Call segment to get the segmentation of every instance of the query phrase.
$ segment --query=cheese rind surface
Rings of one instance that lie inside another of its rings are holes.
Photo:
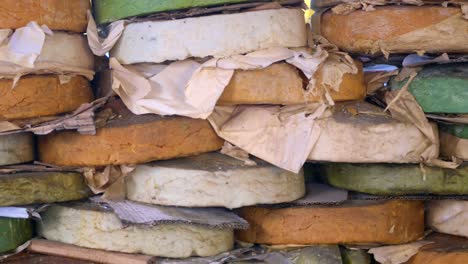
[[[13,81],[4,79],[0,81],[0,115],[0,119],[7,120],[22,119],[54,115],[73,111],[78,108],[81,104],[93,101],[93,94],[88,80],[80,76],[73,76],[68,82],[61,84],[58,76],[52,75],[29,75],[20,78],[12,90]]]
[[[34,158],[34,147],[33,134],[27,132],[25,133],[21,133],[4,135],[0,136],[0,165],[5,165],[18,164],[32,161]]]
[[[250,226],[249,230],[241,230],[236,232],[236,238],[241,241],[252,243],[269,244],[275,245],[282,244],[341,244],[372,243],[395,244],[405,243],[416,240],[424,234],[424,203],[420,201],[403,201],[393,200],[386,202],[370,202],[356,201],[336,206],[327,206],[284,208],[246,207],[237,210],[240,216],[248,221]]]
[[[25,173],[4,174],[0,175],[0,206],[20,205],[24,205],[42,203],[50,203],[77,200],[89,197],[92,193],[86,184],[82,174],[75,172],[23,172]]]
[[[8,253],[21,245],[27,241],[32,238],[33,234],[31,219],[8,218],[0,217],[0,253]]]
[[[301,9],[293,9],[281,8],[232,14],[216,15],[165,21],[152,21],[129,24],[125,29],[121,37],[111,52],[111,56],[115,57],[121,64],[130,64],[147,62],[152,63],[160,63],[165,61],[180,60],[192,57],[204,58],[208,56],[221,57],[236,55],[273,47],[302,47],[307,45],[307,36],[303,13]]]
[[[234,241],[233,229],[214,229],[197,225],[177,223],[158,224],[153,226],[139,225],[132,225],[124,226],[115,213],[80,207],[68,207],[53,205],[41,214],[42,220],[39,224],[39,234],[48,239],[84,247],[129,253],[138,253],[157,256],[176,258],[184,258],[192,256],[209,256],[218,254],[232,249]]]
[[[329,164],[319,164],[319,174],[330,184],[336,187],[359,192],[377,195],[398,195],[421,194],[454,195],[464,195],[468,194],[468,165],[463,165],[455,169],[447,169],[436,167],[424,167],[424,172],[419,165],[414,164],[355,164],[329,163]]]
[[[247,165],[243,162],[218,153],[211,153],[185,158],[139,165],[131,174],[126,177],[127,197],[130,200],[147,203],[165,205],[191,207],[219,207],[236,208],[244,206],[259,204],[270,204],[288,202],[301,198],[305,193],[305,188],[303,172],[296,174],[283,170],[260,160],[256,160],[257,165],[251,166]]]

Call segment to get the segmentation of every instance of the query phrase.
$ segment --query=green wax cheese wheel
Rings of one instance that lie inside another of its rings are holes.
[[[0,165],[7,165],[23,163],[31,161],[34,159],[34,152],[33,133],[19,133],[15,134],[4,135],[0,136]]]
[[[365,250],[361,250],[359,249],[355,250],[349,249],[343,247],[339,249],[341,250],[341,255],[343,263],[344,264],[370,264],[371,262],[371,257]]]
[[[468,125],[466,124],[439,124],[439,127],[441,131],[448,133],[460,138],[467,139],[468,139]]]
[[[159,12],[164,12],[199,7],[205,7],[217,5],[230,4],[248,2],[248,0],[195,0],[197,1],[189,0],[112,0],[93,0],[93,6],[95,15],[96,23],[99,24],[107,23],[130,17],[139,16],[143,16]]]
[[[357,164],[336,163],[332,164],[321,164],[319,168],[319,172],[329,184],[336,187],[359,192],[377,195],[395,195],[418,194],[455,195],[464,195],[468,194],[468,167],[467,163],[463,164],[457,169],[446,169],[434,167],[424,167],[424,174],[419,165],[403,164]]]
[[[452,64],[426,66],[423,70],[419,71],[417,75],[409,86],[409,90],[413,95],[426,113],[468,113],[468,63],[454,63]],[[408,79],[399,82],[392,79],[391,86],[392,89],[399,89],[405,85]]]
[[[0,174],[0,206],[19,205],[24,205],[36,203],[49,203],[76,200],[86,198],[90,196],[91,192],[85,182],[84,178],[80,173],[74,172],[29,172],[25,173],[5,174]]]
[[[27,241],[32,238],[32,224],[30,219],[4,218],[0,217],[0,253],[4,253],[15,249]]]

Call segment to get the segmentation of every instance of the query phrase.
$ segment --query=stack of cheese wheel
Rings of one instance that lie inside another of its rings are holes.
[[[349,1],[337,1],[335,6],[327,6],[326,1],[316,1],[328,7],[319,13],[315,30],[341,49],[356,55],[372,57],[381,55],[406,54],[411,53],[456,54],[468,52],[467,40],[468,21],[463,16],[462,8],[457,4],[444,6],[441,1],[423,1],[418,5],[413,5],[405,1],[390,1],[386,4],[365,8],[362,3]],[[354,148],[349,159],[337,159],[331,160],[339,163],[324,163],[317,165],[317,174],[329,184],[336,187],[367,194],[401,199],[400,195],[424,195],[428,196],[447,195],[467,195],[468,191],[465,187],[468,176],[467,165],[463,164],[456,169],[432,167],[422,167],[417,164],[385,164],[389,163],[418,163],[423,160],[407,160],[403,155],[397,160],[382,157],[382,149],[386,149],[387,138],[398,137],[389,148],[395,151],[407,150],[411,145],[414,153],[418,148],[416,138],[406,139],[410,134],[406,132],[395,133],[391,130],[381,129],[382,137],[372,143],[356,141],[355,147],[362,146],[374,153],[375,161],[360,161],[355,156],[360,156]],[[388,84],[390,90],[408,89],[426,114],[437,115],[466,115],[468,111],[468,77],[467,64],[463,62],[456,63],[425,65],[409,83],[409,77],[402,80],[393,77]],[[465,248],[467,240],[460,237],[438,234],[425,238],[435,243],[423,247],[408,263],[468,263],[468,253]],[[443,201],[429,202],[427,220],[430,228],[437,232],[460,236],[467,236],[463,231],[465,225],[463,221],[465,201]],[[468,149],[466,142],[466,125],[447,122],[439,124],[438,128],[431,122],[435,135],[440,135],[440,154],[438,141],[433,147],[433,155],[427,158],[457,158],[465,161]],[[368,129],[363,129],[369,140],[372,140]],[[425,145],[420,141],[419,146]],[[353,116],[354,120],[360,116]],[[330,155],[336,157],[335,152]]]
[[[23,30],[22,38],[26,37],[28,30],[23,29],[31,22],[46,26],[51,30],[53,34],[46,34],[45,41],[34,63],[34,67],[27,70],[27,75],[21,76],[18,81],[13,79],[20,67],[2,68],[0,84],[0,121],[31,123],[27,119],[32,119],[53,116],[74,111],[82,104],[93,101],[93,93],[90,85],[93,69],[93,58],[84,35],[87,23],[86,12],[91,6],[88,0],[72,0],[68,1],[52,0],[39,1],[25,0],[3,1],[0,13],[0,30],[10,30],[14,34],[16,30]],[[80,173],[68,172],[22,172],[7,174],[0,173],[0,206],[24,205],[75,200],[88,197],[91,193]],[[34,160],[34,141],[32,133],[18,133],[0,136],[0,165],[27,163]],[[0,217],[0,253],[9,253],[30,239],[33,234],[31,220],[12,217]],[[16,47],[25,43],[17,42],[7,38],[9,45],[28,51],[28,46]],[[53,74],[53,72],[62,72],[70,75]],[[9,208],[0,208],[4,212],[8,212]],[[2,62],[9,63],[8,59]]]

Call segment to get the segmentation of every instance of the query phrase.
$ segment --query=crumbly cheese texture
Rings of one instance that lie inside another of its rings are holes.
[[[138,253],[157,256],[176,258],[184,258],[192,256],[209,256],[232,250],[233,242],[233,229],[213,229],[194,225],[182,224],[161,224],[153,226],[131,225],[125,227],[114,213],[76,207],[76,208],[53,205],[41,214],[42,219],[39,223],[39,234],[47,239],[84,247],[129,253]]]
[[[254,166],[243,165],[243,162],[218,153],[210,153],[188,158],[140,165],[126,178],[127,196],[129,200],[162,205],[193,207],[217,207],[236,208],[249,205],[262,204],[270,204],[288,202],[301,198],[305,193],[303,170],[298,175],[261,161]]]
[[[438,232],[455,235],[461,236],[468,237],[468,201],[446,200],[442,200],[438,201],[432,201],[428,204],[427,209],[427,225],[434,230]]]
[[[60,30],[78,32],[85,32],[86,30],[87,21],[86,12],[91,8],[89,0],[11,0],[1,0],[2,7],[0,10],[0,28],[5,29],[16,29],[27,25],[29,22],[34,21],[41,25],[46,25],[53,30]]]
[[[346,15],[334,14],[331,10],[322,15],[321,32],[324,37],[344,51],[353,53],[378,54],[383,52],[398,53],[409,53],[417,51],[435,53],[451,52],[458,53],[468,53],[468,48],[466,44],[468,40],[468,21],[462,17],[462,10],[458,7],[444,7],[435,5],[417,6],[402,6],[389,6],[377,7],[371,12],[359,10]]]
[[[216,15],[165,21],[151,21],[131,24],[127,26],[118,42],[111,52],[112,56],[117,58],[123,64],[128,64],[148,62],[157,63],[170,60],[181,60],[191,57],[198,57],[203,58],[208,56],[225,57],[273,47],[301,47],[307,45],[307,34],[302,10],[281,8],[281,9],[264,10],[222,15]]]
[[[20,133],[14,134],[4,135],[0,136],[0,165],[7,165],[23,163],[31,161],[34,159],[34,150],[33,133]]]
[[[334,114],[330,117],[316,121],[322,129],[319,138],[316,143],[308,158],[309,160],[318,161],[361,163],[419,163],[422,157],[416,152],[423,146],[428,146],[433,150],[429,152],[434,156],[425,158],[437,158],[438,154],[438,145],[428,145],[428,140],[420,130],[412,124],[400,122],[392,118],[388,113],[384,113],[382,109],[364,102],[358,102],[338,105],[335,107]],[[431,124],[437,136],[438,131],[436,124]]]

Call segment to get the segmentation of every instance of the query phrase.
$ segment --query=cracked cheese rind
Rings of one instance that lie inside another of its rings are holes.
[[[424,147],[426,148],[426,159],[437,158],[439,151],[438,144],[429,144],[429,140],[425,136],[416,126],[410,123],[404,123],[392,118],[389,114],[378,107],[365,102],[349,102],[337,104],[333,109],[334,113],[331,117],[317,120],[318,125],[320,125],[322,131],[314,147],[308,157],[308,160],[317,161],[360,163],[418,163],[422,161],[421,153],[417,151]],[[437,124],[431,123],[434,133],[438,136]]]
[[[152,21],[128,24],[121,37],[110,54],[123,64],[130,64],[147,62],[156,63],[174,60],[181,60],[191,57],[203,58],[208,56],[221,57],[236,55],[273,47],[301,47],[307,45],[307,34],[302,10],[282,8],[231,14],[216,15],[165,21]]]
[[[68,207],[53,205],[41,214],[42,220],[38,223],[39,234],[47,239],[84,247],[129,253],[138,253],[163,257],[182,258],[193,256],[211,256],[233,249],[234,238],[232,229],[215,229],[194,225],[178,223],[159,224],[154,226],[144,225],[134,225],[124,226],[114,213],[79,207]]]
[[[89,0],[11,0],[1,0],[2,7],[0,10],[0,29],[15,29],[26,26],[30,21],[35,21],[40,25],[46,25],[52,30],[56,30],[69,31],[81,33],[86,31],[87,21],[86,13],[91,7]]]
[[[140,165],[126,178],[127,198],[134,201],[163,205],[191,207],[219,207],[236,208],[244,206],[259,204],[270,204],[288,202],[301,198],[305,193],[305,188],[303,172],[296,174],[283,170],[260,160],[256,160],[257,165],[253,166],[244,165],[244,162],[218,153],[210,153],[191,157],[173,160]]]
[[[32,161],[34,158],[34,150],[33,133],[17,133],[15,134],[4,135],[0,136],[0,165],[5,165],[18,164]]]
[[[78,108],[81,104],[93,101],[93,95],[89,81],[85,78],[80,76],[73,76],[68,82],[61,84],[58,76],[54,75],[29,75],[20,79],[12,90],[13,81],[5,79],[0,80],[0,113],[0,119],[5,120],[23,119],[30,118],[48,116],[69,112]]]
[[[346,244],[369,243],[396,244],[411,242],[421,237],[424,232],[424,203],[420,201],[407,201],[393,200],[385,202],[355,201],[335,206],[326,206],[283,208],[245,207],[237,210],[238,214],[250,223],[249,229],[236,231],[236,239],[244,242],[275,245],[286,244],[298,244],[302,245],[315,244]]]
[[[460,7],[424,6],[390,6],[376,7],[372,12],[358,10],[346,15],[334,14],[331,10],[322,15],[321,28],[322,35],[342,50],[353,53],[366,54],[379,54],[383,51],[393,53],[410,53],[416,51],[422,51],[433,53],[451,52],[456,53],[468,53],[468,42],[468,21],[462,17],[462,13]]]
[[[223,92],[217,103],[219,105],[259,104],[274,104],[289,105],[321,101],[324,99],[318,94],[314,94],[312,90],[327,89],[323,83],[323,74],[324,70],[321,66],[317,71],[316,87],[305,90],[306,86],[299,70],[293,66],[286,63],[276,63],[266,68],[257,70],[236,70],[231,80]],[[335,101],[360,100],[364,98],[366,94],[366,86],[365,86],[361,63],[355,62],[359,70],[357,74],[345,73],[338,91],[330,89],[331,98]],[[322,66],[327,68],[327,65]]]
[[[82,174],[75,172],[23,172],[25,173],[0,174],[0,206],[22,205],[59,202],[83,199],[92,195],[91,191],[88,187]]]
[[[45,136],[38,136],[38,145],[39,159],[44,163],[66,166],[99,166],[123,164],[138,164],[156,160],[163,160],[199,154],[219,150],[223,144],[223,140],[217,136],[207,120],[198,119],[176,116],[160,116],[151,114],[145,115],[134,115],[125,107],[121,101],[117,101],[111,107],[116,114],[115,118],[107,122],[105,126],[97,129],[96,135],[82,135],[75,131],[58,131]]]

